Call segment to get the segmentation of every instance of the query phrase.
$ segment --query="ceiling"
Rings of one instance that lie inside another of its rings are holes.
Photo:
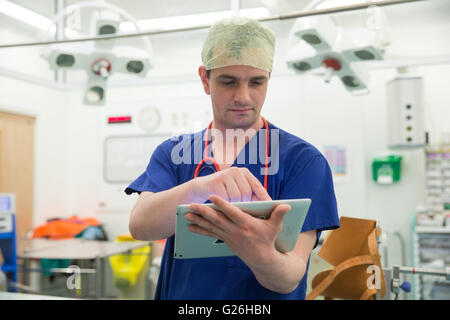
[[[117,6],[125,10],[137,19],[146,19],[162,17],[185,15],[208,12],[230,10],[231,6],[231,1],[221,0],[191,0],[187,1],[175,0],[153,1],[137,0],[109,0],[104,2]],[[310,0],[240,0],[241,8],[265,7],[270,10],[277,11],[272,13],[300,11]],[[53,17],[55,13],[56,2],[60,2],[63,7],[73,4],[84,2],[86,0],[40,0],[36,1],[22,0],[10,0],[10,1],[34,11],[49,18]]]
[[[231,10],[231,0],[191,0],[187,1],[177,0],[152,1],[144,0],[110,0],[102,2],[121,8],[137,20],[187,15],[210,12]],[[409,25],[414,26],[415,20],[419,16],[421,24],[431,25],[448,24],[450,20],[450,0],[430,0],[428,1],[419,1],[403,4],[383,7],[388,15],[391,25]],[[312,0],[240,0],[240,6],[244,9],[249,8],[266,7],[273,16],[302,11]],[[92,3],[95,1],[77,0],[9,0],[50,19],[55,17],[57,4],[63,7],[84,2]],[[341,26],[351,25],[356,19],[366,19],[366,10],[339,13]],[[0,14],[0,27],[13,25],[19,28],[25,28],[33,33],[38,32],[24,23]],[[82,11],[81,17],[81,33],[86,34],[89,30],[91,13]],[[338,6],[353,0],[325,0],[322,4],[328,5],[332,3]],[[293,23],[294,19],[282,20],[285,24]]]
[[[218,11],[231,10],[231,0],[191,0],[187,1],[179,0],[150,1],[144,0],[105,0],[104,2],[118,7],[126,11],[137,20],[186,15]],[[421,1],[400,5],[396,5],[383,7],[397,14],[401,18],[410,19],[410,10],[419,10],[423,19],[428,19],[432,22],[448,20],[450,13],[450,1],[446,0],[434,0],[430,1]],[[283,14],[302,11],[312,0],[240,0],[240,7],[244,9],[249,8],[264,7],[268,9],[273,16]],[[29,9],[39,14],[51,19],[55,16],[57,4],[63,7],[83,2],[93,2],[95,1],[77,0],[38,0],[34,1],[26,0],[9,0],[12,2]],[[355,0],[326,0],[320,5],[334,3],[332,4],[341,5]],[[408,10],[404,10],[405,6],[408,6]]]

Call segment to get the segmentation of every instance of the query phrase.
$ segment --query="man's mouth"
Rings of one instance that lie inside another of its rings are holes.
[[[253,108],[237,108],[235,109],[229,109],[230,111],[237,112],[245,112],[253,110]]]

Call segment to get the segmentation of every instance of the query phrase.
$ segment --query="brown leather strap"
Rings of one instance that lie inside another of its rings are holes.
[[[333,280],[342,272],[347,269],[360,265],[376,265],[381,266],[376,237],[377,233],[379,233],[379,228],[374,228],[367,238],[368,243],[369,255],[363,255],[350,258],[344,261],[330,271],[328,275],[306,296],[306,300],[313,300],[319,295],[326,290],[328,286],[332,284]],[[366,289],[363,293],[359,299],[368,299],[377,293],[376,288]],[[385,284],[384,275],[382,274],[380,295],[383,297],[385,293]],[[381,273],[383,272],[381,269]]]
[[[370,234],[368,238],[368,243],[369,253],[372,255],[373,259],[373,265],[379,266],[380,270],[380,286],[379,291],[380,297],[384,297],[386,290],[386,286],[384,274],[381,263],[381,256],[378,250],[377,237],[381,235],[381,229],[379,228],[375,228]]]
[[[379,256],[378,248],[376,238],[376,229],[375,229],[369,234],[368,239],[368,243],[369,253],[374,256]]]
[[[355,266],[369,264],[373,264],[373,259],[372,255],[363,255],[361,256],[357,256],[346,260],[331,270],[331,271],[306,297],[307,300],[313,300],[328,287],[339,274],[343,271],[347,269]]]
[[[375,288],[367,288],[360,297],[360,300],[368,300],[372,297],[376,295],[377,291]]]

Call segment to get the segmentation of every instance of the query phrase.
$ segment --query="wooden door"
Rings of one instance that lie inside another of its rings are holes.
[[[17,245],[18,252],[22,250],[21,241],[32,228],[33,180],[34,138],[35,117],[14,114],[0,111],[0,192],[9,193],[14,193],[16,198],[16,223]]]

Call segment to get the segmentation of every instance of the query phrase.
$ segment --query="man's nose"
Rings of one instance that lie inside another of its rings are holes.
[[[236,89],[234,99],[235,104],[238,105],[247,105],[250,101],[250,91],[247,85],[248,84],[240,84]]]

